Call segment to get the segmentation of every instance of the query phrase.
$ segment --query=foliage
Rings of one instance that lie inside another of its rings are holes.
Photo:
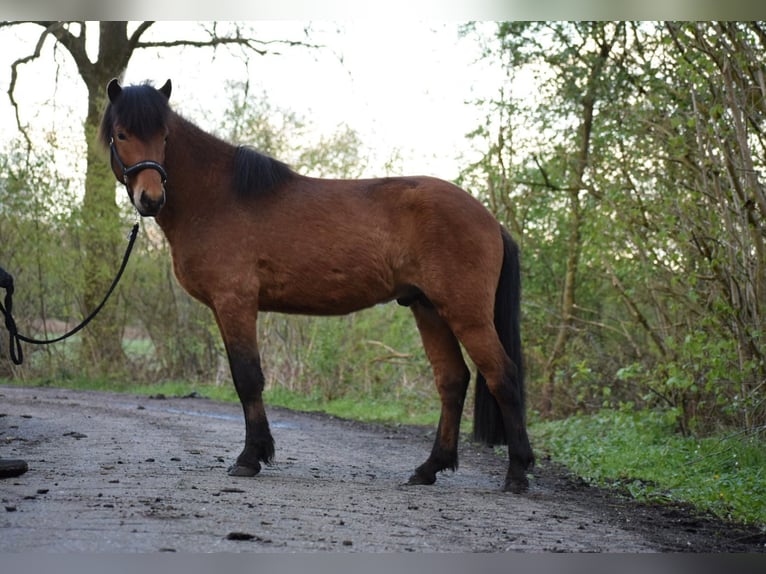
[[[532,434],[538,446],[579,476],[594,484],[618,487],[639,500],[692,504],[725,520],[758,524],[766,528],[766,492],[763,488],[766,465],[766,447],[763,440],[763,429],[758,433],[735,433],[715,438],[680,437],[675,431],[679,414],[678,409],[639,411],[624,409],[600,411],[592,415],[577,415],[564,420],[535,423]]]
[[[380,306],[345,317],[304,317],[270,314],[262,316],[260,332],[263,343],[264,363],[269,380],[291,391],[304,392],[329,400],[347,395],[375,398],[399,398],[418,395],[433,396],[430,372],[414,322],[409,312],[392,304]]]
[[[766,424],[766,358],[763,353],[766,292],[766,190],[758,176],[764,172],[765,87],[762,54],[766,37],[763,23],[554,22],[498,24],[492,37],[485,37],[486,55],[506,71],[495,100],[481,103],[487,111],[487,122],[471,135],[485,157],[463,170],[462,181],[484,199],[518,237],[523,249],[525,336],[533,407],[549,418],[626,402],[679,409],[678,426],[684,434],[708,432],[726,426],[751,430]]]
[[[48,151],[29,154],[11,154],[0,157],[0,244],[3,248],[1,265],[16,277],[15,286],[19,295],[14,300],[14,314],[19,325],[32,327],[36,336],[46,337],[57,325],[56,319],[77,315],[82,302],[75,294],[82,293],[81,276],[71,271],[82,265],[82,255],[79,249],[79,234],[75,217],[62,208],[67,202],[66,192],[70,183],[48,168],[53,156]],[[55,369],[59,358],[57,350],[47,347],[37,357],[39,366],[44,369]],[[11,365],[6,355],[0,358],[0,374],[11,374]],[[14,149],[23,149],[21,142]]]

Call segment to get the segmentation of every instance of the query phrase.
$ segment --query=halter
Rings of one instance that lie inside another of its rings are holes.
[[[122,172],[123,178],[123,182],[127,188],[128,184],[128,177],[133,174],[137,173],[146,169],[152,169],[158,172],[161,178],[162,186],[167,182],[167,174],[165,169],[160,163],[150,160],[146,160],[140,161],[130,166],[125,166],[118,153],[113,138],[110,138],[110,148],[112,157],[115,159]]]

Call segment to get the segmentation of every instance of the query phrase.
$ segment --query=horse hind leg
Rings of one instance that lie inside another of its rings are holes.
[[[495,423],[503,427],[497,429],[508,447],[509,464],[504,486],[505,491],[520,493],[528,490],[528,480],[525,473],[534,463],[534,456],[527,434],[524,407],[524,395],[519,367],[511,361],[502,345],[492,322],[488,321],[483,325],[474,325],[455,329],[458,337],[481,374],[485,377],[487,386],[502,415]],[[499,434],[490,429],[486,433],[491,436]]]
[[[458,455],[457,450],[460,421],[467,389],[470,377],[470,373],[463,359],[458,341],[447,324],[438,314],[431,304],[423,300],[415,302],[411,305],[426,353],[433,369],[436,385],[441,401],[441,413],[434,444],[430,455],[426,461],[418,467],[410,478],[407,484],[417,485],[434,483],[438,472],[448,469],[456,470],[458,465]]]

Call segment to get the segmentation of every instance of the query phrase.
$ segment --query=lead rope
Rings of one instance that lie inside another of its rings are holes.
[[[4,315],[6,327],[10,336],[10,357],[14,364],[19,365],[23,364],[23,357],[22,342],[38,345],[46,345],[62,341],[77,333],[90,323],[101,310],[116,287],[126,267],[139,230],[139,224],[135,223],[131,231],[127,247],[120,267],[112,283],[100,304],[77,326],[65,334],[53,339],[40,340],[23,335],[19,333],[12,315],[13,303],[12,297],[14,292],[13,277],[0,268],[0,288],[5,288],[6,292],[4,300],[5,304],[0,304],[0,311]]]

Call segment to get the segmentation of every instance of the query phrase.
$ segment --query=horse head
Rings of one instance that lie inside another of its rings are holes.
[[[142,216],[156,216],[165,202],[165,187],[167,176],[164,165],[166,144],[168,133],[167,122],[171,84],[169,79],[159,90],[147,84],[122,88],[117,79],[112,79],[107,86],[109,102],[102,121],[100,137],[102,142],[110,148],[112,170],[118,180],[125,184],[130,200]]]

